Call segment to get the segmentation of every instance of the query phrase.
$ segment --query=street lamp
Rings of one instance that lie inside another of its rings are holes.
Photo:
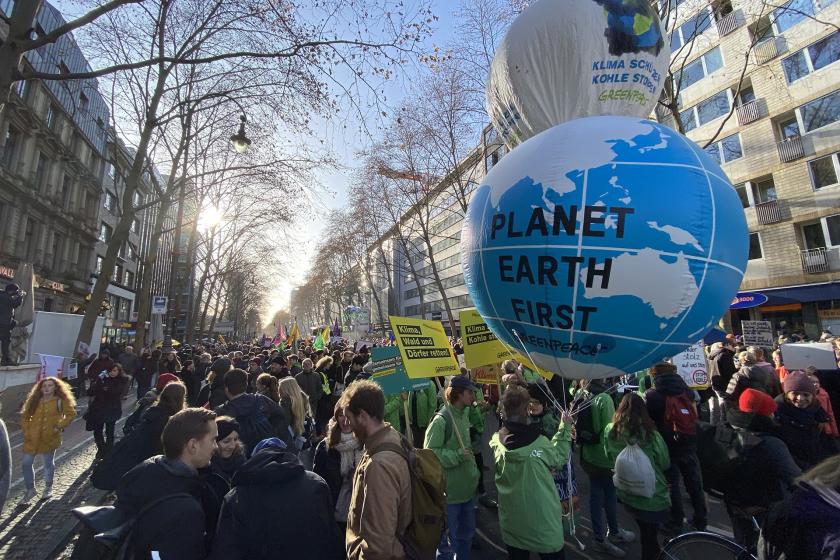
[[[230,137],[230,141],[236,152],[241,154],[246,152],[252,141],[245,135],[245,125],[247,121],[246,117],[243,113],[240,118],[240,126],[238,132]]]

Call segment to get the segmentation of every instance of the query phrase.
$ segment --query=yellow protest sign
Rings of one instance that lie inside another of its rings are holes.
[[[488,365],[483,365],[476,368],[472,369],[472,378],[475,383],[480,384],[499,384],[501,377],[501,369],[500,364],[490,364]]]
[[[392,316],[388,317],[401,355],[406,372],[409,378],[429,377],[455,375],[461,373],[451,345],[441,322]]]
[[[497,364],[511,357],[510,353],[503,343],[497,339],[476,309],[461,311],[459,315],[462,335],[461,339],[464,351],[465,364],[467,368],[473,369],[490,364]]]

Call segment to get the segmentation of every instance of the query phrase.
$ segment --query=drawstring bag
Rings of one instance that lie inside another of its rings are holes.
[[[655,474],[653,466],[646,453],[641,449],[637,443],[630,443],[618,454],[615,465],[613,480],[616,488],[630,495],[651,498],[655,489]]]

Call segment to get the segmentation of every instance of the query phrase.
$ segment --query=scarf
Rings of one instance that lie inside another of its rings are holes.
[[[342,478],[353,472],[361,457],[362,453],[362,447],[352,433],[342,433],[340,442],[332,447],[340,454],[340,470]]]

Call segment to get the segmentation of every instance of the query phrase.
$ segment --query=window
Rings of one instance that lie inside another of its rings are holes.
[[[98,255],[97,254],[96,261],[96,265],[95,270],[96,274],[100,274],[102,269],[103,262],[104,260],[102,256]]]
[[[122,265],[115,265],[111,279],[115,283],[120,283],[123,279],[123,269]]]
[[[828,238],[831,246],[836,246],[840,245],[840,215],[832,215],[824,219],[828,233]]]
[[[821,248],[840,246],[840,214],[837,214],[825,217],[816,222],[802,225],[802,236],[805,249],[810,250]]]
[[[787,82],[791,83],[813,72],[840,60],[840,31],[835,33],[784,59],[782,63]]]
[[[763,253],[760,240],[760,237],[758,233],[749,233],[749,254],[748,259],[750,260],[763,259]]]
[[[793,0],[773,11],[773,19],[779,33],[783,32],[795,25],[809,16],[814,16],[814,6],[812,0]]]
[[[723,66],[723,62],[719,47],[715,48],[685,66],[682,71],[675,79],[682,89],[690,86],[718,70]]]
[[[136,208],[142,205],[143,201],[142,196],[139,191],[135,191],[133,195],[133,206]]]
[[[777,199],[774,182],[771,177],[770,179],[759,180],[753,184],[753,188],[754,198],[757,203],[763,203],[772,201]]]
[[[125,274],[125,280],[124,285],[128,286],[129,287],[133,287],[134,285],[134,273],[130,271],[126,271]]]
[[[45,185],[48,178],[50,167],[50,160],[43,152],[39,152],[39,156],[34,179],[36,189],[42,189]]]
[[[113,179],[115,176],[115,169],[114,165],[110,162],[106,162],[106,165],[107,175]]]
[[[701,102],[696,105],[698,119],[700,126],[725,115],[730,111],[730,105],[729,90],[724,90]]]
[[[131,228],[131,232],[135,233],[139,232],[140,226],[138,218],[134,218],[132,222]]]
[[[2,156],[2,163],[7,169],[11,170],[13,166],[19,140],[19,132],[11,126],[9,126],[7,132],[5,140],[5,144]]]
[[[816,223],[808,224],[802,226],[802,230],[803,242],[806,250],[811,250],[819,248],[826,248],[825,237],[821,222]]]
[[[671,45],[672,51],[675,51],[685,44],[688,43],[700,35],[711,26],[712,16],[709,10],[704,8],[697,15],[686,22],[671,34]]]
[[[108,210],[109,212],[114,213],[116,209],[117,204],[117,200],[115,195],[111,192],[106,190],[104,198],[104,208]]]
[[[112,228],[107,224],[103,222],[100,227],[99,236],[99,240],[104,243],[108,243],[110,241],[112,234]]]
[[[742,106],[755,100],[755,96],[753,88],[750,86],[741,89],[737,97],[737,105]]]
[[[70,74],[70,70],[64,62],[60,62],[58,65],[59,73],[62,74]]]
[[[14,83],[14,88],[18,95],[22,100],[26,100],[27,95],[29,87],[29,81],[25,80],[21,80]]]
[[[840,89],[803,105],[797,110],[801,118],[803,128],[806,133],[831,124],[840,120]]]
[[[740,184],[734,187],[738,196],[741,201],[743,208],[748,208],[750,205],[749,197],[748,196],[745,182]]]
[[[711,157],[720,163],[726,163],[742,157],[743,153],[739,136],[737,133],[709,145],[705,150]]]
[[[79,97],[79,103],[80,109],[84,111],[88,109],[89,101],[88,97],[82,92]]]
[[[27,219],[24,231],[24,255],[29,259],[33,259],[36,246],[36,234],[38,223],[30,217]]]
[[[45,125],[47,129],[53,130],[57,121],[58,115],[58,109],[54,105],[50,104],[48,107],[47,112],[45,119]]]
[[[813,160],[808,163],[813,186],[816,189],[838,185],[838,177],[840,177],[840,153],[835,153],[830,155]]]

